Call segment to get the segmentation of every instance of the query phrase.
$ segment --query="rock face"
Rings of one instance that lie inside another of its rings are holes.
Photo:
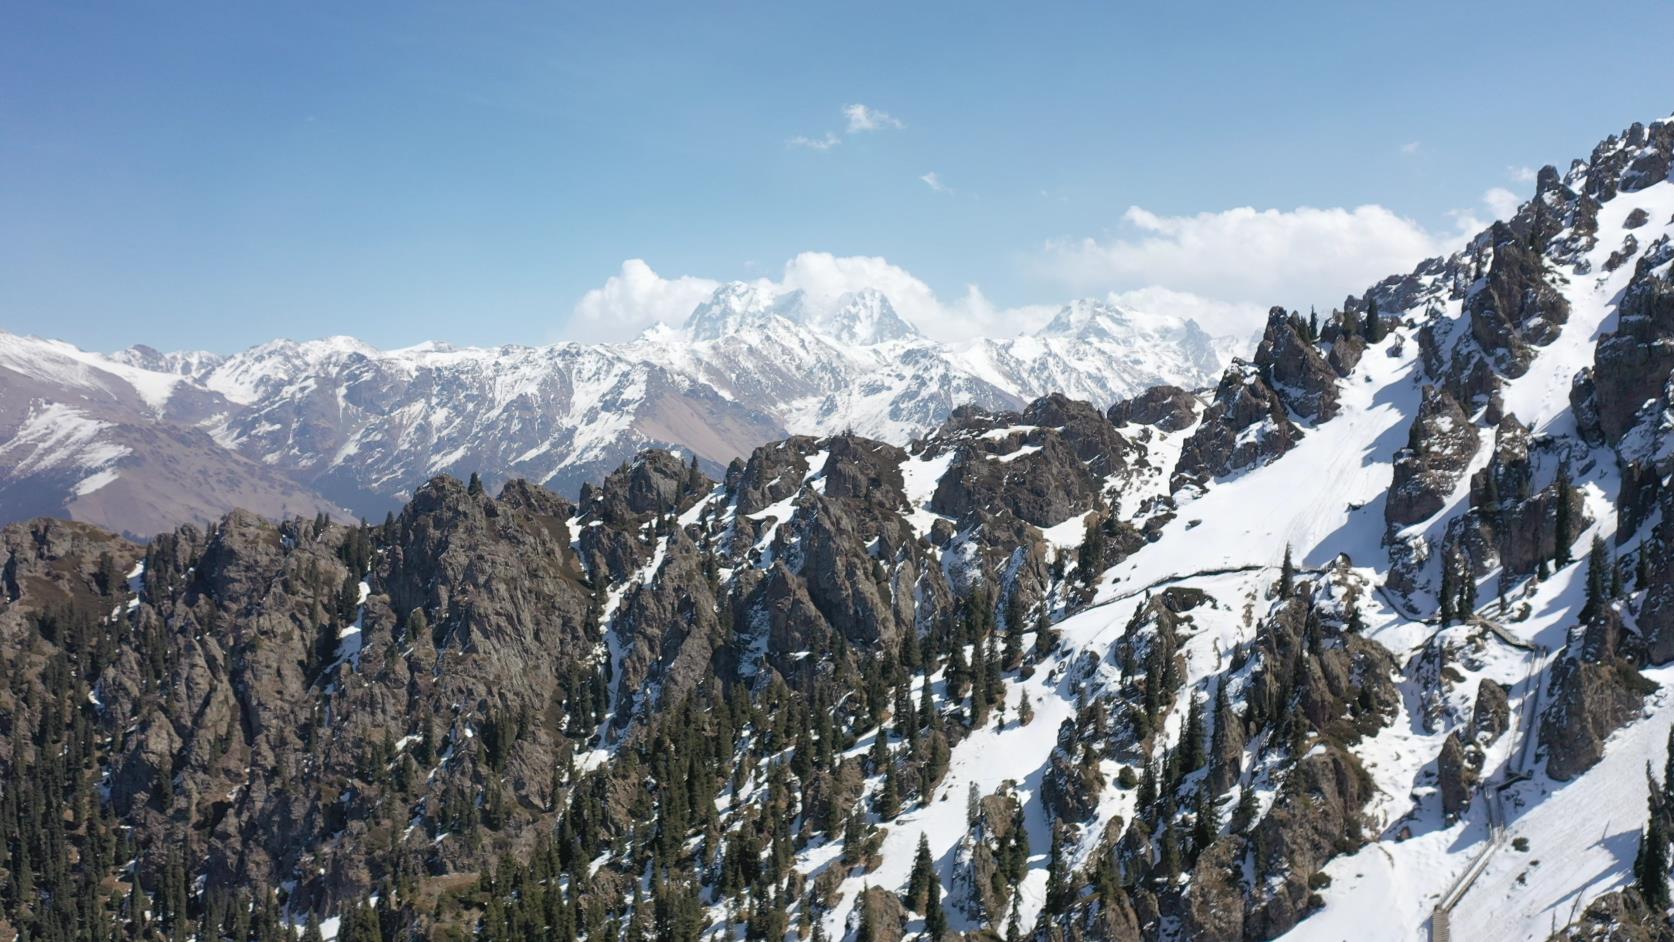
[[[1535,247],[1553,224],[1542,204],[1535,203],[1529,217],[1520,216],[1516,225],[1497,223],[1471,243],[1472,254],[1489,257],[1487,275],[1474,283],[1462,300],[1460,318],[1431,320],[1419,332],[1420,351],[1427,373],[1473,416],[1481,409],[1490,422],[1499,421],[1501,409],[1499,394],[1503,379],[1525,374],[1537,348],[1554,341],[1569,316],[1568,303],[1554,286],[1545,256]]]
[[[1111,424],[1118,427],[1132,423],[1152,426],[1168,432],[1181,431],[1194,423],[1201,406],[1195,395],[1177,386],[1154,386],[1140,395],[1114,404],[1109,410],[1108,417]]]
[[[1560,505],[1569,519],[1569,539],[1586,526],[1585,503],[1579,491],[1563,482],[1563,468],[1552,469],[1552,455],[1544,459],[1552,482],[1531,494],[1539,469],[1530,449],[1534,443],[1528,430],[1511,414],[1502,418],[1496,430],[1494,452],[1488,464],[1473,475],[1470,484],[1470,509],[1448,523],[1445,542],[1451,554],[1466,557],[1475,576],[1485,576],[1498,566],[1513,577],[1534,574],[1541,563],[1555,558],[1560,537]]]
[[[1493,258],[1484,287],[1466,299],[1464,310],[1473,340],[1490,358],[1495,369],[1505,377],[1523,376],[1534,356],[1531,347],[1551,343],[1569,316],[1568,302],[1550,283],[1543,256],[1505,224],[1499,224],[1492,230]]]
[[[1547,754],[1547,774],[1564,782],[1592,767],[1602,757],[1605,739],[1639,712],[1646,695],[1655,688],[1621,652],[1623,628],[1615,612],[1607,612],[1584,627],[1578,640],[1570,645],[1553,671],[1548,705],[1542,715],[1540,740]]]
[[[1171,490],[1191,486],[1201,486],[1215,478],[1269,462],[1288,451],[1300,440],[1302,432],[1290,418],[1283,401],[1261,376],[1258,368],[1237,362],[1224,375],[1198,425],[1184,444],[1171,478]]]
[[[1575,922],[1552,936],[1550,942],[1674,942],[1674,928],[1669,925],[1665,914],[1647,905],[1636,888],[1629,887],[1599,897],[1590,903]]]
[[[1456,731],[1446,737],[1437,762],[1437,779],[1444,814],[1449,821],[1456,820],[1468,809],[1475,777],[1466,755],[1463,745]]]
[[[932,456],[941,451],[954,452],[949,472],[940,478],[931,503],[932,510],[954,518],[1005,512],[1036,526],[1049,527],[1092,509],[1100,493],[1102,479],[1125,468],[1132,448],[1100,412],[1085,404],[1054,396],[1034,402],[1022,414],[991,414],[972,409],[959,409],[936,437]]]
[[[1511,712],[1506,687],[1485,677],[1480,683],[1474,704],[1470,729],[1473,742],[1483,746],[1493,743],[1509,728]]]
[[[1477,429],[1452,395],[1436,387],[1425,386],[1419,411],[1409,431],[1407,447],[1396,454],[1392,481],[1385,509],[1385,520],[1393,530],[1426,520],[1442,509],[1445,500],[1454,490],[1478,449],[1480,441]]]
[[[860,938],[873,942],[899,942],[905,936],[906,912],[899,897],[894,893],[879,887],[872,887],[862,892],[855,901],[856,923],[862,930]]]
[[[1674,273],[1656,270],[1674,256],[1674,248],[1648,252],[1637,262],[1635,274],[1622,295],[1616,330],[1601,337],[1596,347],[1594,364],[1590,376],[1596,408],[1596,429],[1611,444],[1619,443],[1644,403],[1660,397],[1674,367]]]
[[[1636,622],[1639,632],[1639,642],[1643,647],[1645,659],[1651,663],[1662,664],[1674,658],[1674,554],[1665,543],[1654,542],[1643,550],[1645,561],[1645,595],[1639,607]],[[1674,510],[1674,497],[1665,491],[1660,503],[1665,515]]]
[[[1270,309],[1263,337],[1253,360],[1267,382],[1296,414],[1313,421],[1324,421],[1336,416],[1338,408],[1338,374],[1316,345],[1303,336],[1304,327],[1298,317],[1290,314],[1280,307]]]
[[[1268,813],[1247,837],[1233,834],[1220,838],[1199,858],[1180,918],[1186,938],[1213,940],[1267,939],[1281,936],[1302,920],[1312,909],[1309,879],[1329,858],[1354,849],[1364,843],[1369,825],[1361,811],[1374,790],[1371,780],[1351,755],[1340,749],[1329,747],[1299,760]],[[1253,889],[1237,879],[1246,854],[1254,854],[1256,873],[1266,879]]]

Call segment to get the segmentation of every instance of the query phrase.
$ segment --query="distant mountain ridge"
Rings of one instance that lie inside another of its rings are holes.
[[[791,434],[827,434],[847,430],[900,444],[933,430],[959,405],[1013,410],[1054,391],[1104,407],[1159,383],[1200,388],[1217,375],[1232,344],[1187,319],[1133,311],[1099,300],[1076,300],[1037,333],[948,344],[923,336],[878,289],[867,288],[825,300],[748,282],[723,284],[678,327],[662,324],[625,343],[463,348],[432,342],[386,352],[346,336],[307,341],[276,340],[230,355],[135,346],[105,356],[58,342],[0,333],[0,445],[15,461],[0,477],[0,520],[47,514],[68,515],[141,536],[184,519],[208,520],[236,505],[270,514],[325,511],[373,516],[399,505],[417,484],[438,473],[481,473],[490,483],[521,476],[569,494],[647,447],[674,448],[716,471],[760,444]],[[48,406],[80,429],[74,443],[30,430]],[[166,454],[190,451],[195,477],[168,471]],[[101,493],[129,492],[117,511]]]

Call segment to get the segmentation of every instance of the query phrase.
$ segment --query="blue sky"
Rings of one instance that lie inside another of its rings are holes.
[[[351,333],[385,347],[435,339],[481,344],[617,337],[678,312],[717,279],[768,278],[790,286],[876,281],[918,298],[900,304],[934,334],[1015,329],[1071,296],[1099,293],[1201,316],[1216,329],[1241,329],[1243,313],[1274,303],[1325,306],[1423,249],[1440,246],[1532,186],[1518,168],[1568,162],[1606,134],[1674,110],[1674,3],[1632,0],[1593,8],[1568,3],[828,4],[6,4],[0,39],[0,329],[57,336],[100,350],[134,344],[231,350],[272,337]],[[873,129],[851,128],[844,106],[866,105]]]

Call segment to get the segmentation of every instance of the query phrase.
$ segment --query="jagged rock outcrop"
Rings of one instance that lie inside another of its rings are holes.
[[[854,922],[857,928],[864,929],[859,937],[872,942],[899,942],[905,935],[906,911],[900,899],[895,893],[880,887],[871,887],[862,891],[855,899]]]
[[[1292,929],[1314,906],[1310,878],[1334,855],[1353,851],[1364,843],[1371,828],[1362,811],[1375,790],[1370,778],[1354,757],[1340,747],[1326,746],[1300,759],[1281,786],[1271,809],[1247,835],[1228,834],[1220,838],[1199,858],[1180,915],[1185,938],[1234,941],[1275,938]],[[1242,860],[1253,853],[1255,886],[1244,883]]]
[[[1645,578],[1643,584],[1645,595],[1639,605],[1635,622],[1638,631],[1637,642],[1646,661],[1655,664],[1662,664],[1674,659],[1674,553],[1665,540],[1650,540],[1642,549]],[[1666,515],[1674,511],[1674,494],[1665,490],[1660,502],[1665,520],[1673,519]]]
[[[1665,241],[1663,250],[1650,250],[1640,257],[1634,274],[1619,302],[1616,329],[1598,339],[1590,377],[1597,433],[1613,445],[1634,425],[1635,415],[1646,402],[1660,397],[1674,367],[1674,271],[1659,271],[1674,254]]]
[[[1544,256],[1524,238],[1519,238],[1509,226],[1498,222],[1492,230],[1493,257],[1484,286],[1465,300],[1464,315],[1468,320],[1471,336],[1487,355],[1498,373],[1508,377],[1522,376],[1535,355],[1530,347],[1550,344],[1569,317],[1568,303],[1552,285]]]
[[[1497,741],[1509,728],[1511,713],[1506,686],[1485,677],[1479,684],[1474,703],[1470,730],[1472,739],[1477,745],[1485,746]]]
[[[1270,309],[1263,337],[1252,362],[1261,372],[1263,377],[1295,414],[1314,421],[1325,421],[1337,415],[1339,394],[1337,384],[1340,374],[1328,361],[1317,345],[1304,336],[1304,327],[1299,318],[1286,312],[1281,306]]]
[[[1396,453],[1392,481],[1385,506],[1385,520],[1392,529],[1399,529],[1427,519],[1442,509],[1480,446],[1478,430],[1451,394],[1437,387],[1425,386],[1419,410],[1409,430],[1407,446]]]
[[[1621,651],[1623,630],[1618,615],[1608,610],[1580,629],[1579,636],[1566,647],[1552,673],[1548,705],[1542,715],[1539,740],[1547,756],[1547,775],[1565,782],[1592,767],[1602,756],[1606,738],[1640,712],[1645,697],[1655,687]]]
[[[1549,439],[1534,440],[1526,427],[1509,414],[1497,425],[1494,451],[1489,463],[1470,478],[1470,510],[1448,522],[1444,545],[1469,560],[1474,576],[1484,576],[1499,567],[1512,576],[1535,574],[1541,562],[1556,558],[1562,527],[1560,516],[1567,515],[1570,540],[1587,525],[1585,503],[1580,492],[1562,481],[1562,463],[1567,453],[1552,454],[1554,443]],[[1530,494],[1537,475],[1537,462],[1531,452],[1544,445],[1546,473],[1554,479],[1538,491]]]
[[[1202,406],[1195,395],[1188,391],[1175,386],[1155,386],[1137,396],[1112,405],[1107,415],[1111,424],[1118,427],[1130,424],[1149,425],[1168,432],[1181,431],[1194,423]]]
[[[1303,433],[1290,418],[1282,398],[1265,382],[1256,366],[1237,362],[1226,372],[1200,422],[1184,444],[1170,479],[1170,489],[1176,491],[1188,486],[1202,486],[1214,478],[1270,462],[1291,449],[1300,439]]]
[[[1458,733],[1454,731],[1446,737],[1437,760],[1437,783],[1440,794],[1442,810],[1447,820],[1457,820],[1469,807],[1475,776]]]
[[[1549,942],[1674,942],[1674,926],[1669,923],[1665,913],[1656,910],[1645,903],[1637,888],[1631,886],[1598,897],[1591,901],[1575,921],[1550,937]]]
[[[968,408],[957,410],[933,441],[935,450],[952,449],[955,453],[948,471],[940,479],[930,505],[933,511],[960,519],[976,512],[992,514],[1004,510],[1038,527],[1049,527],[1093,508],[1100,494],[1102,479],[1125,466],[1131,447],[1102,414],[1089,405],[1053,395],[1034,402],[1021,414],[994,414]]]

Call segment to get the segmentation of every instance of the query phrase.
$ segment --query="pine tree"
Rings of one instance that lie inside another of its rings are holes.
[[[1659,815],[1653,815],[1642,835],[1634,866],[1635,884],[1642,898],[1654,912],[1666,911],[1670,905],[1670,896],[1668,884],[1669,860],[1668,851],[1668,836]]]
[[[1365,335],[1368,342],[1374,344],[1380,342],[1386,334],[1383,322],[1379,315],[1375,299],[1368,297],[1365,330]]]
[[[484,491],[484,487],[479,474],[476,471],[471,473],[467,487],[468,496],[479,497],[483,495]]]
[[[1194,855],[1202,853],[1218,836],[1220,824],[1215,796],[1208,794],[1208,789],[1201,789],[1198,798],[1193,834]]]
[[[1183,771],[1187,773],[1200,769],[1205,762],[1204,735],[1205,726],[1201,701],[1193,694],[1190,699],[1186,724],[1182,732],[1179,750]]]
[[[1293,562],[1291,545],[1287,543],[1285,547],[1278,590],[1280,599],[1289,599],[1294,591],[1295,569]]]
[[[880,818],[884,820],[893,820],[900,812],[900,795],[893,764],[889,764],[885,771],[883,786],[878,800],[877,811]]]
[[[923,912],[926,911],[930,883],[935,879],[934,864],[926,834],[922,830],[908,884],[907,903],[910,908]]]
[[[1049,614],[1044,604],[1036,622],[1036,634],[1034,646],[1034,657],[1036,661],[1044,660],[1056,649],[1058,641],[1057,633],[1051,622]]]
[[[1553,560],[1554,567],[1560,569],[1572,562],[1571,545],[1574,539],[1574,524],[1571,507],[1573,489],[1567,464],[1560,468],[1555,488],[1558,501],[1555,514],[1555,550]]]
[[[1258,807],[1254,793],[1247,783],[1240,788],[1238,799],[1233,816],[1233,826],[1242,833],[1247,832],[1255,823]]]
[[[941,890],[939,879],[932,874],[927,887],[925,919],[925,932],[931,940],[940,940],[947,931],[947,917],[941,902]]]
[[[1587,580],[1585,590],[1585,600],[1579,616],[1583,622],[1590,622],[1604,613],[1608,607],[1611,596],[1610,586],[1611,572],[1615,569],[1603,540],[1595,534],[1589,551]]]
[[[1458,618],[1458,593],[1456,575],[1451,556],[1443,558],[1441,566],[1441,587],[1439,593],[1439,601],[1440,607],[1439,616],[1442,626],[1452,625]]]

